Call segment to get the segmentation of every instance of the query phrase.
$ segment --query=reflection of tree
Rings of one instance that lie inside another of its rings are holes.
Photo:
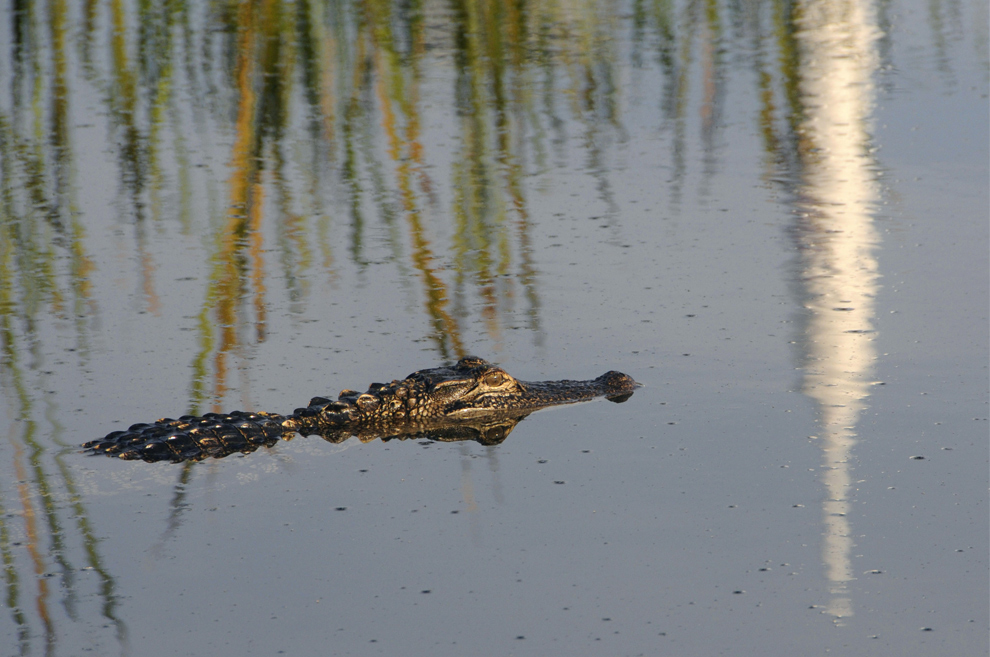
[[[226,207],[213,229],[210,270],[199,316],[200,351],[194,361],[193,407],[220,397],[228,385],[229,358],[249,341],[262,342],[266,334],[267,267],[278,262],[293,312],[302,312],[316,262],[334,279],[334,249],[343,243],[360,272],[369,267],[367,232],[383,227],[400,284],[421,303],[434,347],[446,358],[464,354],[461,324],[477,312],[490,338],[497,339],[523,293],[525,325],[540,340],[540,296],[526,181],[533,171],[546,169],[549,151],[567,140],[562,113],[569,113],[581,122],[580,146],[612,230],[618,230],[618,209],[611,190],[609,154],[625,136],[621,118],[618,34],[622,24],[608,5],[458,0],[437,22],[434,6],[380,2],[333,4],[256,0],[201,8],[177,1],[161,4],[110,2],[106,14],[86,6],[78,40],[83,78],[99,88],[114,141],[121,194],[118,207],[132,229],[143,308],[156,313],[160,303],[150,229],[154,224],[197,216],[188,169],[190,120],[201,138],[209,143],[211,122],[230,134]],[[700,25],[706,57],[705,147],[711,172],[721,85],[720,11],[717,3],[691,1],[680,10],[668,1],[651,4],[644,24],[653,29],[665,87],[665,120],[675,121],[675,180],[682,178],[690,52]],[[452,190],[451,207],[441,209],[438,179],[430,171],[422,117],[423,70],[441,71],[449,82],[457,144],[448,182]],[[53,24],[64,19],[64,5],[54,3]],[[71,78],[54,76],[56,85],[73,90]],[[305,149],[299,149],[294,137],[306,134]],[[69,134],[67,120],[52,134]],[[449,214],[451,232],[440,222]],[[437,240],[450,233],[449,245]],[[269,246],[263,235],[277,236]]]
[[[498,2],[494,0],[458,0],[448,5],[382,2],[331,3],[264,0],[200,7],[184,2],[83,4],[76,46],[82,57],[78,71],[66,67],[68,5],[61,0],[44,5],[27,1],[10,17],[14,37],[12,98],[24,100],[49,81],[52,112],[45,133],[52,145],[69,144],[71,124],[63,110],[73,89],[83,80],[97,88],[111,129],[121,187],[120,210],[131,226],[144,309],[155,311],[160,303],[155,274],[159,266],[148,244],[152,223],[205,214],[192,207],[187,148],[191,126],[208,141],[211,123],[232,136],[226,219],[214,227],[213,274],[201,299],[213,309],[213,324],[231,320],[218,335],[202,335],[203,348],[219,350],[197,360],[197,377],[224,377],[224,361],[244,339],[264,340],[266,277],[262,254],[272,249],[296,313],[303,309],[315,265],[335,278],[333,249],[348,243],[351,262],[367,268],[367,232],[383,226],[400,283],[421,303],[435,347],[443,356],[460,354],[460,325],[477,312],[491,337],[498,337],[522,289],[528,326],[538,337],[540,301],[526,179],[546,167],[550,152],[568,139],[562,116],[568,114],[582,125],[578,143],[605,209],[604,220],[617,227],[618,207],[612,197],[609,155],[622,139],[621,49],[616,44],[626,25],[608,3]],[[691,86],[699,66],[702,183],[716,172],[728,63],[749,60],[764,98],[760,120],[768,152],[778,159],[793,151],[785,141],[800,137],[794,70],[799,66],[791,26],[800,18],[801,5],[784,1],[726,6],[714,0],[637,0],[632,3],[633,62],[654,61],[659,78],[661,127],[670,129],[671,197],[676,206],[686,175]],[[450,208],[438,208],[440,182],[427,165],[431,144],[423,139],[423,70],[445,75],[457,121],[451,124],[455,157],[447,182],[453,191]],[[60,209],[71,203],[71,160],[32,157],[37,176],[57,179]],[[955,16],[935,2],[930,16],[938,56],[943,60]],[[83,227],[74,213],[48,213],[48,220],[76,233],[69,244],[80,245]],[[87,285],[87,261],[81,255],[72,280]],[[51,67],[32,59],[40,45],[51,46]],[[444,214],[450,217],[453,240],[442,244]],[[278,239],[267,247],[261,236],[273,225]],[[8,134],[20,135],[21,114],[15,114]],[[41,23],[50,27],[47,39],[36,30]],[[219,392],[227,385],[219,380],[208,386]],[[406,273],[414,273],[419,285],[409,285]],[[454,264],[448,275],[437,263]],[[775,124],[790,120],[788,131]]]
[[[9,105],[0,109],[0,383],[11,424],[4,427],[6,439],[0,448],[9,459],[10,479],[0,482],[0,556],[5,603],[16,629],[18,653],[34,652],[33,643],[40,637],[46,653],[53,653],[60,631],[59,605],[71,622],[86,616],[79,561],[98,574],[102,616],[124,646],[127,630],[118,615],[114,578],[104,563],[72,470],[64,462],[58,423],[50,420],[58,411],[49,397],[44,404],[38,393],[51,387],[43,339],[45,325],[50,316],[74,329],[75,349],[84,364],[89,357],[89,329],[97,311],[89,276],[94,264],[84,248],[85,230],[75,207],[74,154],[71,145],[71,111],[66,2],[49,2],[44,16],[29,2],[23,11],[11,12],[12,58]]]
[[[248,287],[249,268],[258,273],[262,272],[260,224],[264,198],[261,163],[267,137],[276,136],[282,126],[278,121],[282,95],[278,63],[279,34],[275,31],[280,16],[264,11],[274,6],[270,4],[241,3],[236,20],[239,29],[235,76],[239,93],[230,169],[229,197],[226,221],[215,237],[210,284],[200,316],[201,351],[196,359],[192,400],[194,409],[204,400],[206,383],[205,364],[207,356],[214,346],[213,326],[219,326],[219,340],[214,357],[212,398],[220,398],[224,394],[227,381],[227,356],[238,344],[240,326],[238,307]],[[259,342],[265,338],[264,279],[260,276],[253,279],[255,283],[256,333]]]

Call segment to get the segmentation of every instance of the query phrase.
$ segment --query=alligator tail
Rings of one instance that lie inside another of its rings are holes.
[[[262,446],[269,447],[295,429],[284,425],[286,418],[278,414],[235,411],[228,414],[208,413],[202,416],[183,416],[178,419],[165,418],[150,424],[142,423],[133,425],[124,431],[114,431],[102,438],[83,444],[83,448],[93,454],[103,454],[130,460],[141,459],[148,462],[169,461],[173,462],[196,461],[210,457],[221,458],[237,452],[250,453]]]

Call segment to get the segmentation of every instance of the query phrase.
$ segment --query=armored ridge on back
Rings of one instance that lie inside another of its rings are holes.
[[[225,456],[237,452],[247,453],[294,435],[319,435],[330,442],[340,442],[351,436],[383,439],[424,436],[440,440],[474,439],[487,445],[502,441],[519,421],[532,412],[550,406],[574,403],[601,397],[620,403],[630,397],[638,385],[630,376],[612,370],[589,382],[567,380],[539,382],[519,381],[500,368],[478,357],[465,357],[455,365],[421,370],[387,384],[372,383],[365,393],[344,389],[336,401],[315,396],[306,407],[284,416],[272,413],[235,411],[231,413],[161,419],[151,424],[138,424],[82,445],[87,451],[128,459],[177,462]]]

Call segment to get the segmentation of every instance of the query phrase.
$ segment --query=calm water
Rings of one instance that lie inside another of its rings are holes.
[[[988,653],[988,159],[988,19],[986,2],[440,2],[73,3],[6,3],[0,15],[0,551],[2,566],[1,655],[714,655],[719,654],[979,655]],[[78,444],[133,423],[184,413],[245,409],[289,412],[311,398],[398,377],[471,353],[496,361],[521,379],[590,378],[615,368],[646,384],[624,405],[598,402],[540,412],[523,421],[503,444],[295,440],[250,454],[191,464],[147,464],[83,456]]]

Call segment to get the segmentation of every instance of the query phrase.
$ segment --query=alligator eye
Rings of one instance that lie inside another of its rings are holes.
[[[483,381],[485,385],[492,387],[497,387],[503,384],[505,379],[504,375],[501,372],[495,371],[487,373],[483,378]]]

